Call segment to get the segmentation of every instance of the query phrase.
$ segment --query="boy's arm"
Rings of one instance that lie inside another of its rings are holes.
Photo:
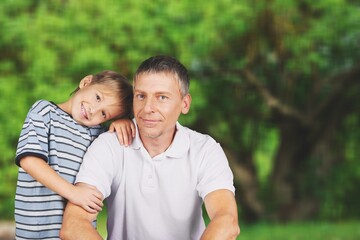
[[[204,200],[205,205],[210,221],[201,238],[201,240],[209,240],[207,239],[216,240],[235,240],[240,233],[240,228],[238,224],[238,216],[237,207],[234,195],[231,191],[224,189],[219,190],[207,194]]]
[[[60,238],[64,240],[72,240],[70,239],[79,240],[92,240],[103,239],[100,235],[92,225],[92,223],[97,217],[98,213],[93,214],[85,211],[84,209],[69,202],[68,202],[64,213],[61,231],[60,232]],[[93,186],[83,183],[79,183],[75,186],[84,187],[91,187]]]
[[[76,204],[82,207],[87,211],[93,213],[101,211],[103,205],[102,200],[102,195],[95,187],[89,188],[85,188],[77,187],[72,184],[68,182],[64,179],[51,168],[43,159],[36,157],[31,156],[27,156],[22,158],[20,162],[20,166],[30,175],[39,182],[51,190],[57,193],[63,197]]]
[[[111,132],[116,131],[118,139],[121,145],[123,145],[127,146],[131,144],[132,140],[135,136],[135,133],[136,129],[133,121],[129,119],[119,119],[114,121],[113,121],[109,127],[109,131]]]

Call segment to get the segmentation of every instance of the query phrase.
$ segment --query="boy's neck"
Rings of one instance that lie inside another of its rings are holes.
[[[59,104],[57,104],[57,106],[71,116],[72,115],[71,112],[71,108],[70,103],[71,102],[67,101]]]

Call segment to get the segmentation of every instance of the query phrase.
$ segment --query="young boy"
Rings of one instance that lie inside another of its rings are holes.
[[[111,119],[131,116],[133,95],[131,84],[121,75],[112,71],[104,71],[97,74],[84,77],[80,82],[79,86],[67,101],[57,105],[49,101],[39,100],[32,106],[27,116],[20,135],[16,155],[16,163],[19,167],[18,179],[16,192],[15,205],[16,239],[59,239],[59,231],[61,227],[63,213],[67,200],[82,207],[88,212],[93,213],[101,210],[103,205],[101,199],[102,195],[96,189],[76,187],[73,184],[84,154],[91,143],[104,129],[100,124]],[[134,130],[133,122],[129,119],[124,119],[122,123],[123,139],[118,140],[126,144],[133,134]]]

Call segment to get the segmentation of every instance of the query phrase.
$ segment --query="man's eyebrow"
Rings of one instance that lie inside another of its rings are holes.
[[[139,92],[143,92],[145,91],[137,88],[134,88],[134,92],[137,92],[135,91]]]
[[[157,94],[160,95],[158,94],[166,95],[170,95],[173,93],[166,91],[160,91],[155,93]]]
[[[152,92],[149,94],[162,95],[172,95],[172,92],[170,91],[155,91],[157,92]],[[135,92],[138,93],[148,94],[149,93],[145,90],[139,89],[134,89],[134,94]]]

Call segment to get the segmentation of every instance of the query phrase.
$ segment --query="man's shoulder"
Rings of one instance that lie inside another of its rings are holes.
[[[88,149],[92,149],[90,150],[93,151],[97,152],[97,154],[105,154],[116,151],[116,152],[120,151],[124,148],[120,144],[118,140],[115,132],[103,132],[105,133],[101,133],[97,138],[96,137]]]
[[[111,132],[108,131],[101,133],[98,138],[99,139],[103,140],[104,141],[116,141],[114,140],[118,141],[117,138],[118,140],[116,133],[117,132]]]
[[[206,144],[204,143],[211,144],[216,143],[216,140],[208,134],[199,132],[195,130],[191,129],[187,127],[181,126],[180,129],[182,133],[183,134],[187,136],[188,136],[189,140],[191,143],[192,144]]]
[[[128,147],[126,147],[123,145],[121,145],[116,132],[111,132],[107,131],[102,133],[93,141],[99,142],[103,142],[101,143],[108,145],[113,148],[122,149],[128,149]]]

